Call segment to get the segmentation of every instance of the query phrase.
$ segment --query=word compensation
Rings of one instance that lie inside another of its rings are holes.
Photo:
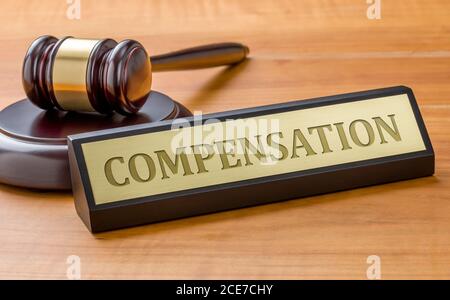
[[[376,116],[368,120],[358,119],[348,123],[340,122],[309,127],[305,129],[294,129],[288,132],[278,131],[269,133],[264,136],[258,135],[251,138],[247,137],[216,141],[210,144],[199,144],[179,148],[175,151],[164,149],[158,150],[151,153],[136,153],[130,157],[118,156],[112,157],[106,160],[104,166],[104,173],[108,183],[114,186],[124,186],[130,184],[130,180],[140,183],[148,182],[158,178],[162,180],[168,179],[174,176],[195,176],[195,174],[206,173],[219,166],[219,170],[225,170],[235,168],[242,168],[269,161],[283,161],[289,159],[297,159],[341,151],[351,151],[358,148],[371,146],[377,143],[382,144],[401,142],[401,134],[396,123],[395,114],[382,117]],[[336,135],[339,142],[329,143],[331,133]],[[264,151],[268,146],[277,151]],[[312,143],[312,139],[318,139],[321,143]],[[220,164],[210,162],[216,159]],[[142,164],[147,171],[142,171]]]

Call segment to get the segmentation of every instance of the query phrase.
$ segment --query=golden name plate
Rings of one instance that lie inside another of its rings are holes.
[[[80,134],[69,137],[69,153],[73,190],[78,213],[89,229],[95,232],[277,201],[369,185],[430,175],[434,174],[434,153],[412,91],[405,86],[382,89],[253,108],[155,123]]]

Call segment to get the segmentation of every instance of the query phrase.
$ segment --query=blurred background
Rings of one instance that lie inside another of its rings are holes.
[[[434,0],[405,1],[397,0],[226,0],[138,0],[124,1],[102,0],[55,0],[43,1],[17,0],[11,1],[3,0],[0,4],[0,69],[0,105],[6,105],[24,96],[21,86],[20,77],[22,59],[31,41],[41,35],[48,34],[62,37],[67,35],[90,38],[136,39],[144,45],[151,55],[201,44],[228,41],[237,41],[250,45],[252,60],[245,65],[232,70],[214,69],[201,71],[162,73],[154,75],[153,88],[166,93],[193,109],[208,112],[368,89],[402,84],[411,86],[420,102],[425,101],[429,104],[442,104],[448,102],[450,87],[448,80],[450,67],[450,1]]]

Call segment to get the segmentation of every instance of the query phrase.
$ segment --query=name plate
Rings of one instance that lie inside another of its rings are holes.
[[[69,136],[69,155],[73,190],[77,212],[90,230],[96,232],[243,207],[370,185],[430,175],[434,174],[434,153],[412,91],[405,86],[382,89],[246,109],[148,124],[118,128]]]

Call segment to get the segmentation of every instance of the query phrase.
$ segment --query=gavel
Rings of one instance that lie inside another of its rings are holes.
[[[45,110],[55,109],[67,111],[110,113],[115,112],[125,115],[136,114],[146,101],[151,90],[152,72],[194,69],[236,64],[246,59],[250,49],[244,45],[237,43],[225,43],[206,45],[149,57],[145,49],[139,42],[127,39],[118,43],[112,39],[81,39],[70,37],[59,39],[52,36],[47,35],[40,37],[33,41],[27,52],[23,62],[22,77],[23,86],[28,99],[39,107]]]

